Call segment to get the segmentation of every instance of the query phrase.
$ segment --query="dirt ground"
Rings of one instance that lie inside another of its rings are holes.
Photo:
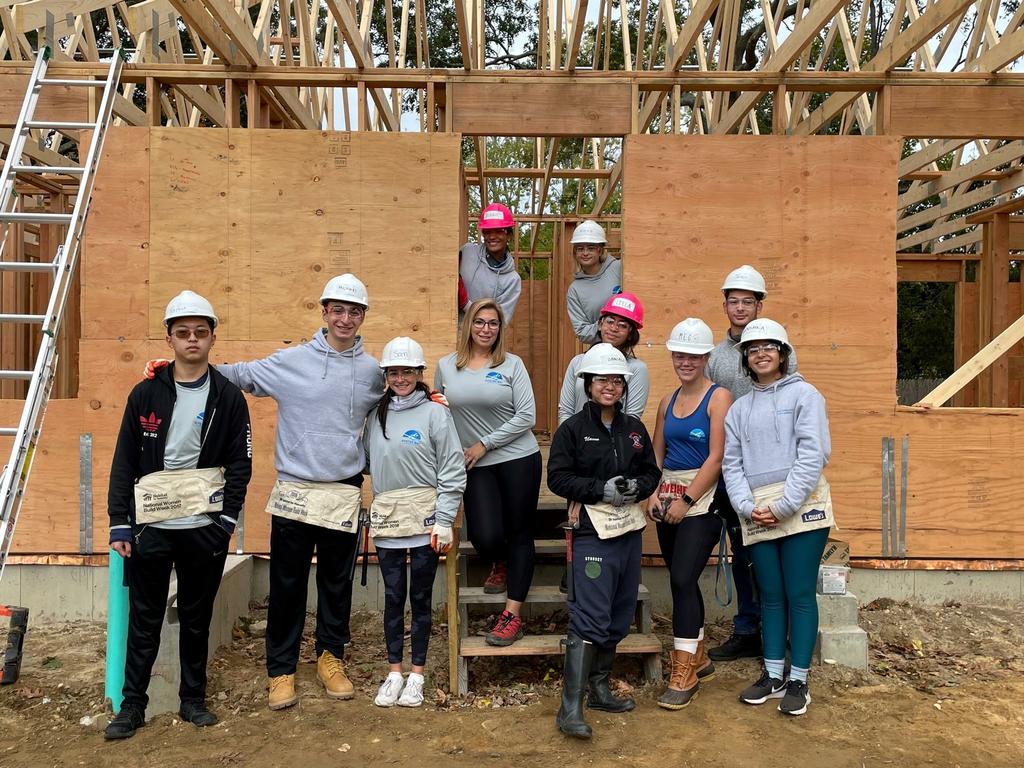
[[[737,692],[758,675],[752,659],[719,666],[717,678],[703,686],[699,699],[682,712],[665,712],[654,705],[660,686],[644,686],[637,660],[621,660],[616,669],[617,685],[638,697],[638,710],[626,715],[588,714],[596,736],[588,743],[564,739],[554,727],[560,677],[557,659],[477,660],[470,665],[472,694],[460,700],[446,695],[445,627],[437,623],[431,649],[428,703],[418,710],[376,708],[371,701],[385,670],[380,616],[363,612],[352,616],[355,636],[347,667],[358,691],[354,702],[331,702],[318,687],[308,631],[299,673],[300,704],[277,714],[266,709],[261,605],[235,631],[235,641],[210,663],[210,705],[222,717],[219,726],[200,730],[167,714],[154,718],[128,742],[109,743],[102,740],[104,627],[95,623],[31,625],[20,682],[0,689],[0,766],[336,766],[443,764],[449,766],[499,765],[510,759],[518,766],[778,766],[871,768],[875,766],[1021,766],[1024,762],[1024,605],[993,607],[962,606],[922,607],[882,599],[861,610],[861,624],[871,636],[870,672],[862,673],[827,665],[812,670],[812,705],[804,718],[783,717],[772,704],[753,708],[737,702]],[[564,624],[564,614],[555,613],[548,622],[534,621],[533,631],[555,631]],[[726,626],[710,627],[712,642],[724,637]],[[667,617],[657,617],[656,629],[667,639]]]

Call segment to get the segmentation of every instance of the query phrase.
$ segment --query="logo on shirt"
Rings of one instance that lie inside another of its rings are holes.
[[[643,447],[643,443],[641,434],[637,432],[630,432],[629,437],[632,442],[632,447],[636,450],[641,450]]]
[[[205,411],[200,411],[197,415],[195,421],[195,426],[201,429],[205,416]]]
[[[422,436],[420,432],[414,429],[411,429],[404,432],[401,439],[401,443],[409,445],[416,445],[420,444],[422,440]]]
[[[485,374],[484,380],[490,383],[504,384],[504,377],[501,373],[494,371]]]
[[[690,431],[689,435],[689,439],[696,442],[707,442],[707,435],[701,428],[695,428]]]
[[[611,291],[612,295],[615,295],[621,293],[622,291],[621,285],[615,285]]]
[[[584,436],[583,440],[584,440],[585,444],[587,442],[600,442],[599,438],[588,436]]]
[[[156,417],[155,412],[152,412],[148,417],[140,416],[141,425],[143,437],[157,438],[159,425],[163,422],[161,418]]]

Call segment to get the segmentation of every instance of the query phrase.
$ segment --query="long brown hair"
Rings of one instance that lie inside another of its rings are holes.
[[[504,363],[506,356],[504,341],[506,328],[504,314],[499,304],[492,298],[483,298],[472,302],[466,310],[462,324],[460,328],[457,345],[456,368],[460,370],[466,367],[470,363],[472,348],[472,339],[471,334],[472,324],[481,311],[490,309],[496,312],[499,323],[498,331],[490,351],[490,367],[495,368]]]

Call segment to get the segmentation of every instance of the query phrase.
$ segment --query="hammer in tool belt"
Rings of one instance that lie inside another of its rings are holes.
[[[560,526],[564,529],[566,543],[567,595],[567,601],[573,602],[575,598],[573,563],[573,532],[579,525],[579,516],[581,508],[581,503],[573,501],[569,504],[567,521]]]

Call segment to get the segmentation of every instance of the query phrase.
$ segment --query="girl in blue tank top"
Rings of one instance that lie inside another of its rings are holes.
[[[708,412],[708,403],[719,386],[711,383],[697,408],[691,414],[681,417],[676,416],[676,402],[680,389],[673,392],[664,416],[663,435],[665,446],[664,469],[671,470],[699,469],[708,460],[711,430],[711,418]]]

